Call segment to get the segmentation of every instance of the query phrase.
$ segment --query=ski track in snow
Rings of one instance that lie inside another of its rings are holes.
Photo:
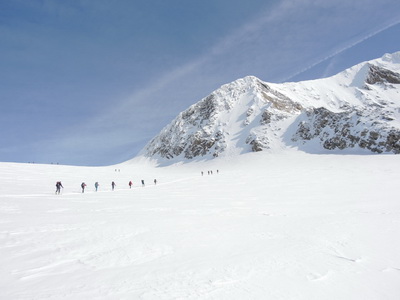
[[[349,155],[314,155],[290,152],[285,154],[254,153],[237,157],[158,168],[133,163],[99,168],[0,163],[0,172],[5,183],[0,189],[0,299],[396,299],[400,298],[400,200],[398,194],[398,181],[400,173],[400,156],[390,155],[353,156]],[[56,180],[61,180],[64,186],[62,195],[54,195]],[[89,186],[84,194],[79,191],[82,180]],[[94,181],[100,182],[100,191],[94,192]],[[111,180],[117,183],[116,191],[111,191]],[[134,181],[134,188],[128,189],[129,179]],[[145,179],[146,186],[141,188],[140,179]],[[207,175],[207,170],[213,170],[213,175]]]

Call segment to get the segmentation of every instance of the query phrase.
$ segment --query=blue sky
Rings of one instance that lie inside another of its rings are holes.
[[[139,150],[179,113],[224,84],[248,75],[253,75],[270,82],[298,81],[330,76],[360,62],[380,57],[384,54],[400,51],[400,1],[396,0],[289,0],[277,1],[255,0],[168,0],[72,0],[68,1],[10,0],[0,2],[0,161],[52,163],[83,165],[105,165],[121,162],[135,156]]]

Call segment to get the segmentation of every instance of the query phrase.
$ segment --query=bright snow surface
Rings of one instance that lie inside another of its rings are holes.
[[[315,155],[289,152],[280,154],[252,153],[236,157],[161,167],[136,161],[109,167],[85,167],[0,163],[0,299],[393,299],[400,300],[400,199],[399,195],[400,155]],[[54,195],[55,183],[60,179],[65,187],[60,195]],[[82,181],[88,185],[84,194],[79,190]],[[94,191],[95,180],[100,183],[99,192]],[[116,189],[111,191],[111,181],[116,181]],[[134,182],[133,189],[128,188],[129,179]],[[143,178],[147,186],[140,186]]]

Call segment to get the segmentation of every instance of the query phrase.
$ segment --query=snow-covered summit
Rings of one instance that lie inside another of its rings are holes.
[[[303,151],[317,153],[335,151],[350,152],[400,153],[400,52],[390,54],[386,54],[381,58],[359,64],[329,78],[299,82],[292,82],[279,84],[267,83],[253,76],[248,76],[224,85],[181,113],[142,149],[141,155],[160,159],[192,159],[197,157],[208,158],[257,151],[276,151],[287,148],[296,148]]]

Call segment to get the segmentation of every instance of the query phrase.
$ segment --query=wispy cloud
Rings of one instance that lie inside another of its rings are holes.
[[[246,23],[241,27],[236,29],[216,43],[210,47],[208,51],[190,61],[171,70],[167,70],[157,78],[149,81],[147,85],[122,101],[115,112],[119,113],[126,110],[131,104],[135,105],[160,93],[168,86],[180,86],[184,82],[206,72],[214,64],[222,65],[225,61],[232,62],[230,58],[236,59],[239,66],[242,59],[247,60],[246,51],[255,55],[261,66],[283,69],[287,68],[286,77],[278,79],[284,81],[329,59],[387,29],[400,23],[400,13],[388,20],[369,22],[367,26],[354,25],[359,23],[361,16],[357,16],[357,12],[345,10],[356,8],[360,1],[336,1],[328,5],[325,1],[289,0],[285,0],[274,6],[260,12],[258,17]],[[309,47],[310,35],[316,38],[325,37],[320,41],[312,40],[312,46],[322,44],[319,49],[306,53]],[[334,7],[338,15],[331,16],[331,20],[317,14],[321,12],[326,15],[325,9],[331,12]],[[327,22],[327,28],[316,28],[313,23],[318,22],[322,19]],[[305,20],[308,16],[297,15],[312,10],[314,20]],[[277,57],[280,64],[285,60],[291,64],[296,61],[296,65],[279,65],[274,61]],[[350,15],[355,19],[351,22],[347,22],[340,27],[336,28]],[[365,4],[372,5],[370,10],[377,9],[378,5],[374,5],[375,1],[366,1]],[[333,47],[323,47],[326,41],[332,41]],[[244,68],[248,75],[252,74],[251,69]],[[216,78],[220,78],[224,70],[221,70]],[[388,5],[396,1],[386,1]],[[325,36],[328,30],[330,36]],[[279,57],[284,54],[289,56]],[[274,49],[274,45],[280,46]],[[172,94],[167,98],[173,98]],[[350,25],[354,27],[344,27]],[[303,57],[308,57],[304,61]]]

